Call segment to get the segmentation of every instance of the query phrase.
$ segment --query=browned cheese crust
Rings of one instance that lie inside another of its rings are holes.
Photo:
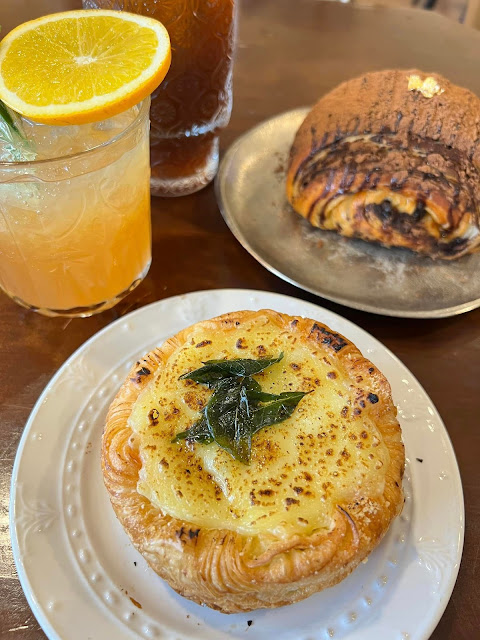
[[[168,366],[168,360],[182,345],[191,344],[192,327],[183,330],[135,364],[110,406],[103,435],[101,457],[103,476],[115,513],[136,547],[156,573],[166,580],[177,592],[196,602],[227,613],[286,605],[303,599],[344,579],[377,545],[403,506],[402,478],[404,467],[404,449],[389,384],[380,371],[349,341],[318,322],[300,317],[293,317],[268,310],[230,313],[199,324],[206,332],[239,332],[246,321],[257,321],[290,333],[297,341],[302,341],[321,358],[326,358],[351,381],[355,403],[351,412],[369,412],[388,450],[389,461],[385,473],[384,492],[378,496],[364,496],[354,502],[335,505],[331,530],[320,529],[309,535],[298,535],[279,540],[268,534],[242,535],[233,530],[200,528],[193,522],[180,521],[165,514],[137,491],[141,462],[137,437],[127,422],[137,398],[159,369]],[[375,394],[375,405],[366,401],[368,394]]]
[[[479,219],[480,187],[480,99],[470,91],[457,86],[438,74],[412,70],[387,70],[367,74],[344,82],[320,99],[307,116],[297,133],[291,151],[286,183],[287,196],[294,209],[317,227],[389,246],[405,247],[434,258],[453,259],[474,251],[480,246]],[[415,74],[423,80],[429,77],[437,82],[439,91],[430,98],[418,90],[408,90],[409,78]]]

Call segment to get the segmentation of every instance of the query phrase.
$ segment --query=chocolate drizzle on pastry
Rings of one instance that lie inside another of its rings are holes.
[[[471,252],[480,246],[480,100],[472,92],[454,85],[438,74],[427,74],[414,70],[390,70],[366,74],[339,85],[317,103],[300,127],[291,150],[287,179],[287,196],[294,209],[317,227],[389,246],[401,246],[436,258],[453,259]],[[409,79],[413,74],[436,81],[439,90],[428,98],[420,90],[408,90]]]

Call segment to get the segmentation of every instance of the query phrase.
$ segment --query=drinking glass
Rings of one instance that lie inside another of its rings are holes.
[[[151,117],[151,186],[153,195],[174,196],[188,194],[201,189],[213,179],[218,169],[218,131],[229,123],[232,106],[232,70],[236,11],[234,0],[83,0],[83,7],[125,10],[150,16],[162,22],[169,32],[172,49],[172,63],[166,78],[152,96]]]
[[[7,295],[23,306],[49,316],[88,316],[111,307],[142,281],[148,271],[151,260],[149,133],[149,98],[136,106],[103,122],[66,127],[43,125],[22,119],[21,126],[34,160],[9,161],[7,148],[0,148],[0,286]]]

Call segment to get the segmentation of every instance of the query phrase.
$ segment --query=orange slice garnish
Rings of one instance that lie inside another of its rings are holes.
[[[124,12],[105,10],[79,10],[48,15],[18,26],[0,42],[0,98],[13,110],[36,121],[47,124],[77,124],[98,121],[120,113],[139,102],[153,91],[161,82],[169,69],[171,58],[170,40],[165,27],[158,21],[148,17]]]

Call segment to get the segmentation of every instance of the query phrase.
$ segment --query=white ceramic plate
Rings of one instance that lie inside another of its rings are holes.
[[[214,290],[183,295],[154,303],[116,321],[86,342],[59,370],[40,397],[25,428],[13,470],[10,513],[13,550],[19,577],[32,610],[49,638],[65,640],[156,638],[167,640],[219,639],[282,640],[421,640],[429,637],[445,608],[456,580],[462,550],[464,513],[461,483],[453,449],[439,414],[418,382],[398,359],[370,335],[348,321],[311,303],[271,293],[240,290]],[[289,607],[228,616],[199,606],[178,596],[152,571],[132,546],[113,513],[102,481],[99,460],[100,437],[107,408],[133,361],[185,326],[230,310],[268,308],[318,319],[352,340],[389,378],[402,425],[407,457],[405,481],[406,504],[403,512],[369,560],[339,585]]]

